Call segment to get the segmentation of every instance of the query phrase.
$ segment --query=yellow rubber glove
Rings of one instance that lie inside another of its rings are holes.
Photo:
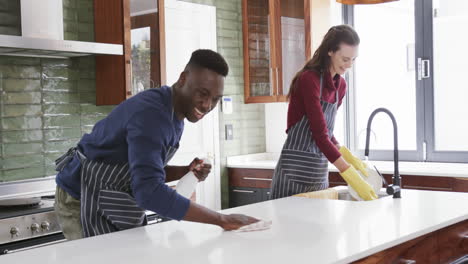
[[[342,156],[346,161],[346,162],[350,164],[359,171],[365,176],[367,177],[369,175],[367,170],[367,166],[363,161],[352,154],[349,149],[344,146],[342,146],[339,148],[339,152],[343,155]]]
[[[353,166],[350,166],[349,168],[339,174],[344,178],[344,179],[357,193],[361,198],[367,201],[368,200],[373,200],[378,198],[378,197],[371,186],[361,177]]]

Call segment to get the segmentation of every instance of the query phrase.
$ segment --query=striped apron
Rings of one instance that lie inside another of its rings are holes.
[[[273,199],[285,197],[300,193],[321,190],[328,188],[329,184],[328,179],[328,160],[320,150],[313,139],[309,120],[305,114],[303,118],[289,129],[287,138],[282,150],[281,154],[273,175],[271,195]],[[333,137],[333,132],[338,102],[338,92],[336,92],[336,98],[335,103],[329,103],[322,100],[323,78],[323,73],[320,77],[320,101],[322,109],[327,125],[329,138]]]
[[[81,163],[81,195],[80,199],[81,203],[81,221],[83,232],[83,237],[87,237],[99,235],[141,226],[147,224],[145,209],[139,208],[131,190],[131,179],[128,163],[122,164],[108,164],[87,159],[77,148],[72,148],[64,155],[56,161],[57,166],[57,170],[61,170],[73,156],[79,158]],[[178,146],[168,148],[164,166],[168,163],[178,149]]]

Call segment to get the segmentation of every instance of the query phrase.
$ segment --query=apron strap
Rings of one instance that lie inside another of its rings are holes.
[[[55,160],[55,164],[56,166],[55,170],[59,172],[63,170],[68,164],[75,155],[79,158],[81,162],[85,159],[86,159],[85,155],[81,153],[77,147],[72,147],[64,154]]]
[[[338,104],[339,102],[339,86],[336,90],[335,97],[336,97],[335,102],[335,104]]]

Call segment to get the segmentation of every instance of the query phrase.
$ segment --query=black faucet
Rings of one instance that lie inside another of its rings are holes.
[[[380,112],[384,112],[388,114],[391,119],[393,124],[394,136],[394,167],[393,184],[387,186],[386,190],[389,195],[393,194],[393,198],[401,198],[401,179],[399,173],[399,168],[398,164],[399,160],[398,155],[398,143],[397,124],[394,116],[388,109],[384,108],[378,108],[372,112],[369,118],[367,125],[366,140],[365,155],[366,159],[369,155],[369,146],[370,140],[371,124],[373,119],[376,114]]]

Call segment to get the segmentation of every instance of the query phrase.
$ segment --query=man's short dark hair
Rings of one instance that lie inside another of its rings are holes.
[[[214,51],[206,49],[200,49],[193,52],[187,66],[205,68],[213,71],[225,77],[228,75],[229,68],[224,58],[218,53]]]

